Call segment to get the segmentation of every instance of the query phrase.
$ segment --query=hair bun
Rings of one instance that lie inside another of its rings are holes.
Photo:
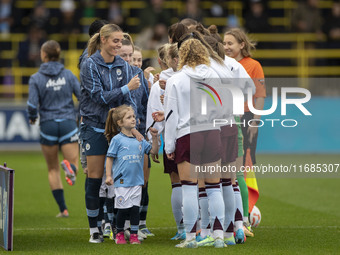
[[[217,34],[218,32],[217,26],[215,25],[210,25],[208,28],[209,32],[212,34]]]

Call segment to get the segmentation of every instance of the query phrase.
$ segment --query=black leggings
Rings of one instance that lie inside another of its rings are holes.
[[[131,234],[137,234],[139,225],[139,218],[140,220],[139,211],[139,206],[133,206],[133,207],[125,209],[118,209],[117,218],[117,233],[123,232],[124,230],[125,220],[130,220],[131,230]]]

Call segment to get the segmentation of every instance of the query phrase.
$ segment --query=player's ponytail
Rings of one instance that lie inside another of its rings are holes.
[[[135,50],[135,46],[133,42],[132,37],[127,33],[123,33],[123,36],[122,45],[126,46],[130,46],[131,45],[133,49],[133,53]]]
[[[210,30],[210,35],[215,38],[218,42],[223,44],[223,41],[221,37],[218,32],[217,26],[215,25],[210,25],[208,28],[209,32]]]
[[[108,115],[106,120],[105,129],[104,135],[110,144],[110,142],[113,136],[117,133],[115,124],[113,120],[113,116],[115,109],[116,108],[113,108],[109,110]]]
[[[170,44],[170,45],[167,49],[167,56],[171,58],[171,59],[178,58],[178,48],[177,43],[172,43],[174,44]]]
[[[168,35],[170,39],[171,43],[177,43],[182,35],[183,35],[189,32],[188,28],[183,24],[178,22],[170,26],[168,30]]]
[[[195,39],[199,40],[206,48],[208,51],[211,58],[221,65],[224,63],[222,58],[218,56],[218,55],[204,39],[202,35],[197,31],[193,31],[193,32],[186,34],[183,35],[180,39],[178,43],[178,48],[180,48],[182,44],[183,43],[187,40],[192,38]]]
[[[90,56],[94,54],[100,47],[100,35],[101,34],[97,33],[93,35],[90,39],[88,43],[88,56]]]
[[[193,31],[195,30],[197,31],[204,36],[210,36],[210,31],[204,27],[201,23],[198,23]]]
[[[225,55],[225,53],[223,45],[219,42],[211,35],[212,36],[204,36],[205,41],[209,44],[214,51],[223,59],[224,59]]]
[[[167,52],[170,45],[171,44],[165,44],[161,46],[157,49],[158,54],[158,58],[160,62],[160,65],[162,65],[166,68],[165,69],[169,68],[167,61]]]

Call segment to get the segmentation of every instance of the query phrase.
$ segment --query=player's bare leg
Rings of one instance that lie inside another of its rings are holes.
[[[63,186],[61,181],[59,163],[58,157],[59,145],[55,145],[51,146],[47,145],[41,145],[42,151],[46,161],[48,169],[48,178],[50,187],[53,195],[59,207],[59,209],[60,213],[56,216],[59,217],[68,217],[68,213],[67,208],[65,203]]]

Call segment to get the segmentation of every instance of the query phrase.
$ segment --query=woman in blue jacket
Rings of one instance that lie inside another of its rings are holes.
[[[97,218],[99,213],[99,190],[101,185],[104,168],[105,157],[108,147],[108,143],[104,135],[105,123],[109,109],[117,107],[124,104],[131,105],[137,113],[137,107],[131,91],[139,88],[140,81],[137,75],[133,77],[129,75],[132,71],[128,63],[118,56],[122,43],[123,37],[123,33],[119,26],[112,24],[107,24],[101,28],[100,32],[95,34],[89,41],[88,46],[89,57],[81,68],[81,78],[82,82],[81,93],[80,113],[83,118],[81,126],[81,137],[84,144],[87,161],[88,173],[88,177],[85,196],[87,213],[90,227],[90,243],[101,243],[103,239],[99,229],[100,223]],[[140,139],[141,134],[138,131],[134,129],[134,135]]]
[[[61,164],[65,171],[68,184],[73,185],[75,181],[75,177],[78,167],[78,130],[76,122],[76,114],[72,97],[73,93],[79,100],[80,94],[80,85],[78,79],[73,75],[71,71],[64,68],[64,65],[58,62],[61,50],[58,42],[51,40],[44,43],[41,48],[41,59],[43,63],[40,67],[39,71],[31,76],[29,82],[28,115],[30,124],[34,124],[38,117],[38,112],[40,117],[40,140],[41,146],[48,168],[48,177],[51,190],[61,212],[56,217],[68,217],[68,213],[64,198],[63,187],[60,176],[58,153],[60,146],[64,159]]]

